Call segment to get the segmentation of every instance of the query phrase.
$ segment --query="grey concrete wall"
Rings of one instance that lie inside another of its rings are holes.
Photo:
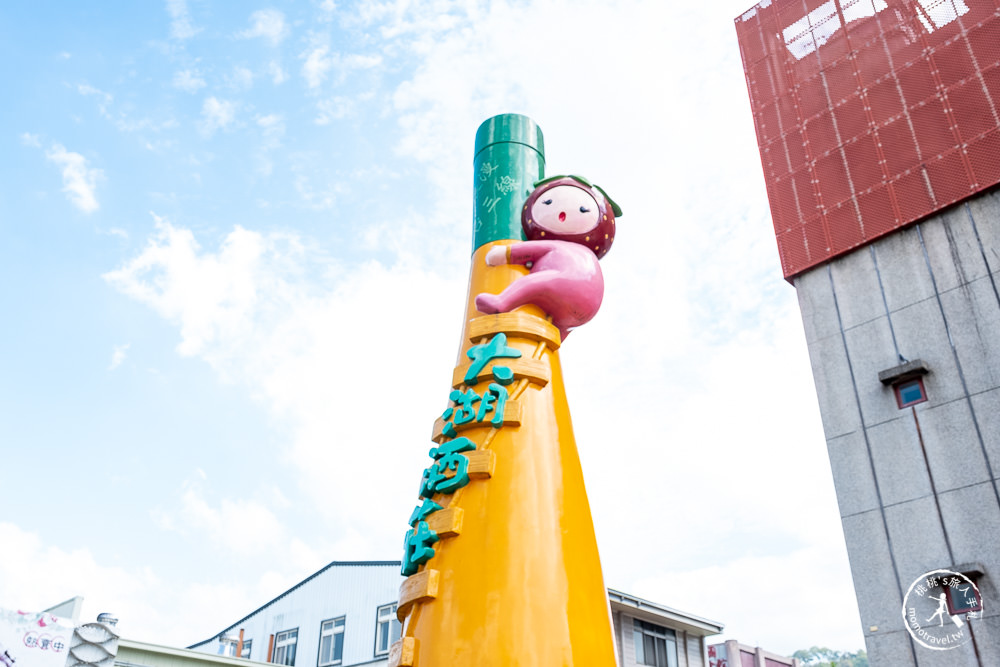
[[[795,278],[797,291],[866,641],[872,665],[1000,665],[1000,598],[996,595],[1000,568],[1000,493],[997,482],[1000,456],[1000,189],[996,189]],[[982,564],[986,574],[978,583],[984,599],[985,619],[972,622],[976,646],[935,652],[915,644],[906,632],[901,612],[903,595],[911,583],[924,572],[973,562]],[[879,382],[878,373],[902,363],[901,358],[925,361],[931,372],[923,378],[929,401],[899,410],[893,390]]]

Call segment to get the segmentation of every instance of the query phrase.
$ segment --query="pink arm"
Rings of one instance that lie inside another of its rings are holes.
[[[558,248],[558,243],[550,241],[538,240],[520,242],[508,246],[508,263],[513,264],[525,264],[528,262],[535,262],[550,252]]]

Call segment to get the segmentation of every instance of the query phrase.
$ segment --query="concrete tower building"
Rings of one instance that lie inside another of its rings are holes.
[[[735,19],[783,272],[797,290],[868,654],[873,666],[1000,665],[1000,490],[1000,187],[1000,0],[765,0]]]

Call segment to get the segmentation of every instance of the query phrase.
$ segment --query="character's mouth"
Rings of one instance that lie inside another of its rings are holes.
[[[566,217],[566,213],[564,212],[560,212],[559,215],[559,221],[561,222],[565,222]]]

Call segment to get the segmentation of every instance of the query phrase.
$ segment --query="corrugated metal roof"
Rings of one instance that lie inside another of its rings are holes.
[[[665,617],[694,629],[702,630],[707,635],[716,634],[722,632],[724,625],[718,622],[703,618],[634,596],[623,593],[609,588],[608,592],[609,600],[629,609],[648,612],[657,616]]]

